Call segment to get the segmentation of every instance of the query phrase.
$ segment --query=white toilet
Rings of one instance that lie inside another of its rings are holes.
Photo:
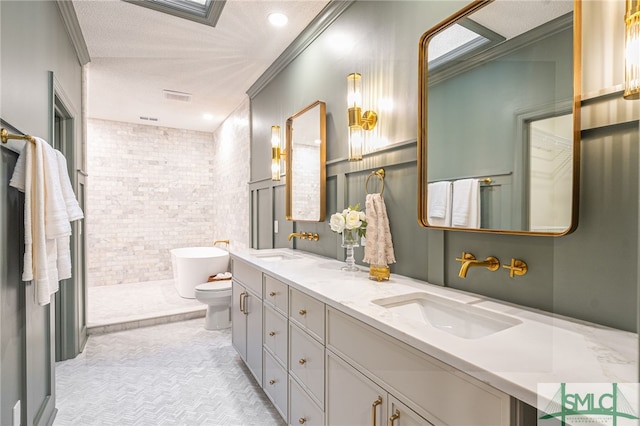
[[[208,305],[205,320],[205,329],[212,330],[217,330],[227,328],[231,326],[231,316],[232,280],[223,280],[200,284],[195,287],[195,298],[201,302]]]

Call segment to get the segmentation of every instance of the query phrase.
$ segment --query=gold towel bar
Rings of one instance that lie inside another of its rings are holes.
[[[27,135],[16,135],[8,133],[8,131],[4,128],[3,127],[0,131],[0,138],[2,142],[3,143],[7,143],[9,139],[13,139],[26,140],[32,143],[35,143],[35,139],[33,136]]]

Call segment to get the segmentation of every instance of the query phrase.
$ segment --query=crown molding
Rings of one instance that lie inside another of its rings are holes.
[[[66,28],[76,52],[79,61],[82,66],[89,63],[91,59],[87,47],[72,1],[68,0],[56,0],[56,3],[61,13]]]

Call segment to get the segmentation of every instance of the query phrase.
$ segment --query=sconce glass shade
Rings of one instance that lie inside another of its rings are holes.
[[[349,126],[349,154],[348,161],[358,161],[362,160],[363,151],[364,145],[364,132],[362,126]]]
[[[271,161],[271,171],[272,175],[271,177],[272,181],[280,181],[281,166],[280,168],[281,156],[281,139],[280,126],[271,126],[271,146],[272,150]]]
[[[640,98],[640,0],[627,0],[626,4],[625,23],[625,63],[624,98],[631,100]]]
[[[362,102],[361,79],[361,74],[357,73],[352,73],[347,76],[348,86],[348,105],[349,109],[354,108],[360,109]]]

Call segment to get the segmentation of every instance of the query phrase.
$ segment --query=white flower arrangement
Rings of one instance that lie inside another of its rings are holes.
[[[355,206],[350,206],[341,212],[338,212],[332,215],[330,219],[330,224],[331,230],[339,234],[342,234],[344,230],[355,230],[359,237],[365,237],[367,224],[366,219],[366,214],[360,210],[360,203]]]

